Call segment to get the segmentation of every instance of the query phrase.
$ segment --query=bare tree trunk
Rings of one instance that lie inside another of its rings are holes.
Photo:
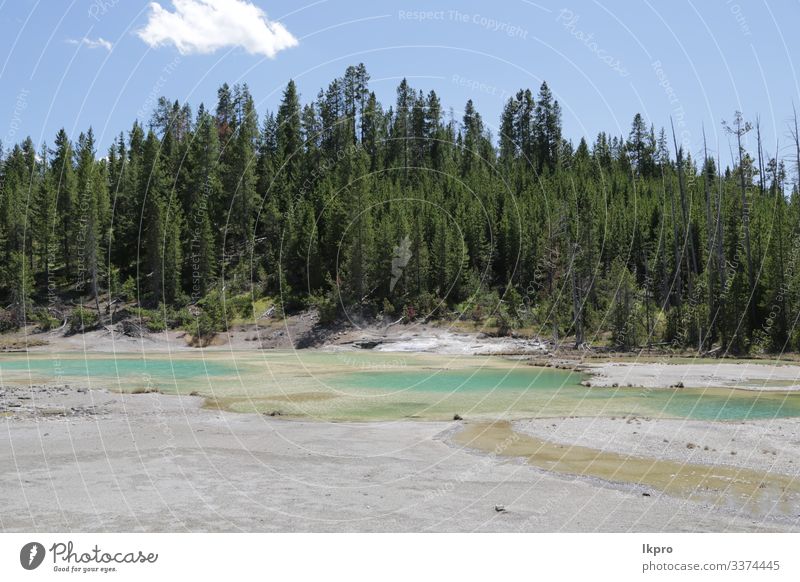
[[[724,188],[720,162],[719,156],[717,162],[718,184],[718,189],[716,215],[716,238],[717,258],[721,289],[719,298],[724,299],[725,294],[724,291],[727,284],[727,278],[724,251],[724,244],[723,237],[724,231],[722,223],[722,207],[724,196]]]
[[[762,144],[760,129],[760,118],[756,117],[757,150],[759,167],[759,186],[760,194],[763,195],[765,191],[765,182],[766,178],[764,168],[764,162]]]
[[[648,353],[650,352],[652,337],[652,332],[650,298],[652,283],[649,266],[649,260],[645,251],[643,263],[645,270],[644,290],[645,298],[646,322],[647,335],[646,340],[646,345]]]
[[[778,249],[779,279],[780,311],[779,316],[781,323],[781,329],[786,331],[786,319],[785,282],[786,270],[783,249],[784,245],[782,227],[784,212],[784,203],[781,185],[779,178],[780,173],[779,158],[780,151],[778,142],[776,146],[774,186],[775,191],[773,196],[774,202],[777,206],[777,225],[778,234],[777,239]],[[785,347],[785,345],[781,347],[781,352]]]
[[[750,241],[749,214],[746,191],[746,186],[743,163],[743,154],[742,137],[752,129],[752,125],[744,120],[740,111],[736,111],[732,125],[722,122],[727,133],[736,136],[737,140],[742,212],[742,221],[744,233],[745,250],[748,274],[750,296],[748,303],[748,310],[750,331],[755,327],[755,274],[753,266]]]
[[[691,272],[696,273],[698,272],[691,234],[691,226],[688,212],[685,188],[683,177],[683,155],[682,148],[678,148],[674,129],[674,125],[671,118],[673,140],[676,153],[676,163],[678,171],[678,177],[683,225],[684,247],[688,247],[690,257],[687,263],[691,262]],[[689,282],[691,283],[691,276]]]
[[[707,338],[713,337],[712,332],[715,319],[714,306],[715,299],[714,288],[714,270],[712,266],[714,263],[714,241],[716,237],[713,233],[711,210],[711,198],[710,189],[708,181],[708,158],[706,138],[705,132],[703,127],[704,154],[703,171],[702,169],[705,199],[707,239],[707,257],[705,263],[707,278],[707,287],[709,318],[709,328],[707,332]]]
[[[680,244],[681,237],[679,233],[678,221],[676,215],[674,192],[670,183],[668,188],[669,192],[671,207],[671,213],[673,225],[673,230],[674,242],[673,246],[674,258],[674,266],[675,272],[673,278],[673,283],[672,285],[673,291],[677,286],[678,292],[677,306],[680,307],[681,303],[681,292],[682,286]]]
[[[794,127],[790,129],[795,147],[796,163],[797,175],[796,186],[799,192],[800,190],[800,132],[798,126],[798,120],[796,110],[793,103],[793,123]]]
[[[579,291],[576,272],[577,268],[576,264],[578,251],[578,245],[572,244],[571,278],[572,294],[575,334],[575,347],[578,348],[584,343],[584,338],[582,322],[582,304]]]
[[[752,260],[750,240],[749,217],[749,210],[747,206],[746,188],[743,164],[742,147],[741,142],[742,132],[737,132],[737,140],[739,148],[739,165],[742,211],[742,218],[744,233],[746,258],[748,267],[748,275],[750,295],[748,303],[748,308],[751,330],[755,322],[755,303],[754,305],[755,275]]]

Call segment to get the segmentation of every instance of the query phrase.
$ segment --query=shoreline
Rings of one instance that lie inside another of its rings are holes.
[[[263,353],[300,350],[348,353],[416,354],[450,356],[492,356],[531,365],[561,369],[587,374],[587,386],[602,388],[628,387],[650,389],[693,388],[717,388],[777,392],[800,392],[800,361],[751,358],[698,359],[677,354],[639,356],[625,353],[600,354],[553,349],[551,343],[534,338],[495,337],[475,329],[427,324],[347,326],[341,329],[327,329],[306,347],[296,347],[311,332],[315,319],[313,314],[304,313],[284,320],[273,320],[264,324],[269,327],[234,326],[210,346],[199,348],[188,345],[186,332],[171,330],[134,338],[107,329],[66,336],[58,332],[11,335],[12,341],[32,343],[28,348],[5,353],[28,353],[32,355],[47,353],[73,353],[165,355],[213,354],[246,352]]]

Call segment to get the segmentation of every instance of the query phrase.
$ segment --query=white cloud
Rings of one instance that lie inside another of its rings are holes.
[[[111,52],[113,47],[112,43],[100,37],[96,39],[92,39],[88,37],[84,37],[80,39],[68,39],[66,43],[84,46],[89,49],[94,49],[101,48]]]
[[[273,58],[278,51],[298,45],[298,41],[281,23],[268,20],[264,11],[247,0],[172,0],[175,12],[168,11],[156,2],[151,2],[149,18],[144,28],[137,31],[138,36],[151,47],[173,44],[181,54],[207,54],[226,47],[241,47],[251,54],[260,54]]]

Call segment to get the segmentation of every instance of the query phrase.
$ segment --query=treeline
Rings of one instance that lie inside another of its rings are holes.
[[[358,64],[303,106],[293,81],[286,86],[279,108],[260,119],[247,86],[221,86],[214,111],[160,99],[147,128],[136,121],[99,160],[91,128],[73,143],[64,130],[37,152],[30,138],[5,150],[0,161],[0,233],[2,325],[7,328],[36,320],[44,323],[75,305],[99,321],[113,318],[111,304],[134,301],[142,307],[207,315],[242,297],[276,297],[286,311],[317,305],[324,320],[359,317],[491,319],[504,332],[519,326],[539,335],[628,349],[657,344],[735,352],[799,350],[800,276],[797,265],[800,216],[797,181],[790,183],[781,156],[768,154],[756,126],[757,152],[751,155],[742,144],[751,127],[738,112],[727,129],[732,147],[726,165],[705,149],[694,157],[674,139],[674,131],[656,131],[636,114],[628,136],[600,135],[576,145],[562,137],[560,107],[545,82],[535,94],[523,89],[506,103],[495,139],[469,100],[460,120],[446,113],[434,90],[424,94],[401,81],[393,104],[386,109],[369,89],[367,70]],[[797,124],[792,125],[793,155],[800,170]]]

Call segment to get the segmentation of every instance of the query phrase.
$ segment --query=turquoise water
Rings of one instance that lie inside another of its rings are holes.
[[[235,374],[237,367],[222,362],[197,359],[175,359],[120,357],[95,357],[91,358],[59,357],[55,356],[49,359],[18,357],[0,358],[0,372],[4,379],[7,375],[17,380],[22,375],[30,374],[34,380],[51,383],[74,381],[111,382],[124,385],[130,383],[131,387],[138,387],[149,382],[159,385],[218,377]]]
[[[353,388],[370,389],[378,389],[388,391],[412,391],[445,393],[454,392],[478,392],[534,390],[541,391],[550,391],[577,386],[582,379],[580,374],[524,366],[506,370],[497,368],[454,370],[405,370],[386,372],[365,372],[353,373],[330,380],[329,384],[339,389]]]
[[[709,389],[675,389],[644,390],[640,388],[588,388],[580,385],[581,374],[521,366],[507,371],[495,368],[471,370],[379,372],[347,375],[330,380],[329,384],[340,390],[348,388],[371,389],[389,391],[408,396],[425,392],[438,395],[459,394],[513,402],[509,409],[526,410],[538,416],[573,415],[638,415],[723,421],[788,417],[800,417],[800,394],[784,392],[762,392],[721,388]]]
[[[632,388],[588,388],[580,385],[583,375],[559,370],[540,368],[489,358],[448,358],[435,356],[360,354],[356,357],[321,352],[261,353],[248,353],[141,357],[135,354],[85,357],[74,355],[0,355],[0,378],[1,382],[70,383],[128,391],[146,387],[183,392],[197,391],[216,400],[220,407],[243,411],[269,411],[279,409],[291,415],[333,419],[435,418],[451,418],[454,413],[493,415],[510,414],[519,417],[578,416],[619,416],[628,415],[716,420],[737,420],[800,417],[800,393],[761,392],[721,388],[709,389],[647,390]]]
[[[660,410],[667,416],[708,420],[746,420],[767,419],[783,417],[800,417],[800,395],[783,393],[757,393],[745,391],[738,391],[732,394],[724,395],[680,391],[670,396],[662,395],[657,399],[663,401]]]

